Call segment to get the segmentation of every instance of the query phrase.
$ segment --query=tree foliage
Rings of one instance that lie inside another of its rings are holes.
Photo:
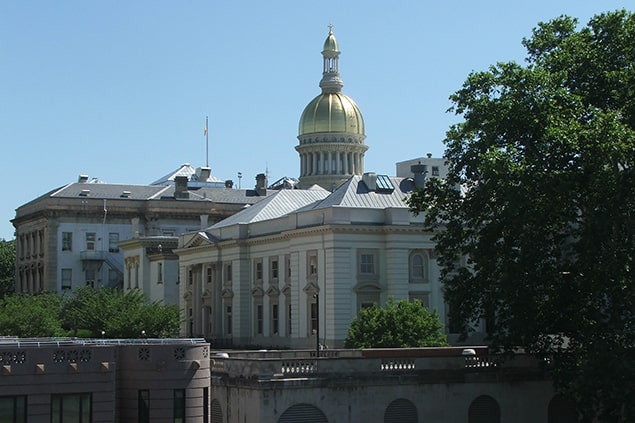
[[[7,294],[15,292],[15,280],[14,276],[15,272],[15,263],[16,257],[15,240],[7,241],[0,238],[0,298]]]
[[[361,310],[358,316],[351,323],[345,344],[345,348],[398,348],[421,347],[444,346],[448,344],[442,330],[443,326],[436,312],[431,312],[418,301],[410,302],[404,299],[396,303],[390,297],[385,308],[381,308],[376,305]]]
[[[5,336],[28,337],[48,337],[63,336],[65,333],[61,326],[59,316],[61,301],[55,294],[45,293],[35,295],[25,294],[19,294],[7,295],[0,299],[0,335]]]
[[[156,338],[170,337],[178,334],[181,320],[179,307],[172,305],[164,305],[159,302],[146,302],[142,292],[135,290],[126,292],[105,288],[97,289],[83,287],[76,290],[75,295],[61,298],[52,293],[28,294],[12,294],[0,299],[0,336],[35,337],[73,336],[88,337],[129,338],[151,337]]]
[[[87,330],[91,336],[106,336],[110,338],[136,338],[144,336],[156,338],[173,336],[178,333],[180,324],[180,313],[178,307],[165,305],[158,301],[147,303],[142,292],[138,290],[123,292],[119,290],[107,288],[94,289],[89,287],[81,287],[75,291],[75,295],[67,299],[63,306],[64,326],[72,330],[80,329]]]
[[[622,10],[595,16],[581,29],[576,20],[565,16],[537,25],[531,37],[522,41],[528,51],[527,64],[499,63],[484,71],[470,73],[462,88],[451,96],[452,110],[464,119],[447,131],[445,158],[450,166],[447,181],[431,180],[408,200],[412,211],[425,213],[427,225],[437,230],[436,239],[447,301],[450,305],[452,322],[462,323],[466,335],[481,318],[491,318],[495,325],[490,337],[494,345],[506,350],[521,347],[535,354],[555,354],[555,386],[576,399],[582,416],[608,422],[635,421],[635,287],[631,271],[635,270],[635,74],[635,15]]]

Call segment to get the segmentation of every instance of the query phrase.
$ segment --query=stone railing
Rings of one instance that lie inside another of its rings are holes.
[[[385,354],[380,350],[329,350],[328,357],[316,357],[315,351],[303,350],[285,350],[283,351],[236,351],[212,355],[212,373],[223,374],[233,377],[253,379],[292,378],[301,377],[356,374],[364,373],[369,374],[395,374],[431,371],[458,371],[470,373],[516,368],[535,370],[539,367],[538,361],[530,357],[521,355],[504,361],[501,356],[485,354],[465,356],[453,353],[445,356],[437,352],[427,356],[425,351],[418,355],[411,350],[386,350]]]

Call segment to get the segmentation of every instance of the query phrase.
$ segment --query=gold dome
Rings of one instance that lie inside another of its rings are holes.
[[[352,99],[340,92],[334,92],[332,93],[323,93],[314,98],[306,107],[303,112],[300,120],[299,129],[299,135],[318,133],[344,133],[360,135],[365,135],[365,129],[362,115],[358,107]]]

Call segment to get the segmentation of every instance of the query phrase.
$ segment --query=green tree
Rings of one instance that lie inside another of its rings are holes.
[[[582,417],[606,422],[635,421],[635,289],[634,280],[635,261],[635,15],[623,10],[595,16],[581,28],[575,19],[564,16],[539,25],[523,43],[528,50],[527,64],[499,63],[484,71],[471,73],[461,89],[451,96],[452,111],[464,118],[447,132],[445,157],[450,167],[447,181],[432,180],[407,200],[412,211],[425,213],[427,224],[437,231],[436,239],[446,296],[451,308],[451,318],[467,334],[481,318],[489,318],[495,324],[490,334],[493,345],[507,351],[521,346],[531,353],[555,356],[555,387],[575,399]]]
[[[15,240],[7,241],[2,239],[0,242],[0,298],[10,293],[15,292],[15,280],[14,276],[15,272],[15,261],[16,257]]]
[[[81,287],[75,291],[74,296],[66,298],[62,311],[64,318],[64,327],[76,333],[82,334],[78,330],[88,331],[87,336],[99,337],[103,335],[112,338],[165,337],[172,336],[178,332],[180,324],[180,313],[178,307],[165,305],[159,302],[147,302],[142,292],[138,290],[123,292],[119,290],[106,288],[95,289],[88,287]]]
[[[0,335],[6,336],[29,337],[46,337],[63,336],[65,333],[60,324],[59,314],[60,310],[60,298],[54,294],[48,293],[42,293],[37,295],[25,294],[17,294],[7,295],[0,300]]]
[[[400,348],[446,346],[448,342],[442,330],[443,326],[436,312],[431,312],[418,301],[410,302],[404,299],[396,303],[390,297],[384,309],[375,305],[361,310],[358,315],[351,323],[345,344],[345,348]]]

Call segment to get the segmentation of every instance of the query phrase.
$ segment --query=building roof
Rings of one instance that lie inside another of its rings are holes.
[[[307,190],[283,190],[277,191],[251,206],[247,207],[241,211],[223,220],[207,229],[211,230],[243,223],[253,223],[278,218],[293,212],[310,204],[314,204],[327,197],[331,193],[319,187],[315,187]]]
[[[268,196],[257,203],[211,226],[206,230],[213,230],[238,224],[249,224],[279,218],[292,213],[336,207],[341,207],[367,209],[408,208],[403,199],[413,190],[414,184],[410,178],[388,177],[384,175],[375,176],[379,179],[382,179],[387,186],[380,188],[370,188],[364,180],[370,178],[368,182],[370,185],[374,176],[366,174],[362,176],[354,176],[350,178],[333,193],[316,186],[307,190],[282,190]]]
[[[150,185],[164,185],[173,184],[177,176],[186,176],[190,182],[197,182],[200,184],[212,184],[217,187],[220,184],[224,185],[224,181],[214,176],[210,173],[203,176],[201,170],[205,168],[196,169],[188,163],[185,163],[178,168],[155,181]],[[212,169],[206,168],[209,173]]]
[[[409,208],[403,200],[412,190],[414,186],[412,180],[407,178],[391,177],[383,175],[377,175],[377,178],[389,182],[389,186],[378,188],[372,188],[364,182],[364,178],[373,178],[373,175],[366,174],[362,176],[356,175],[350,178],[330,195],[326,198],[313,206],[312,209],[322,209],[332,207],[341,207],[374,209],[397,208]]]

